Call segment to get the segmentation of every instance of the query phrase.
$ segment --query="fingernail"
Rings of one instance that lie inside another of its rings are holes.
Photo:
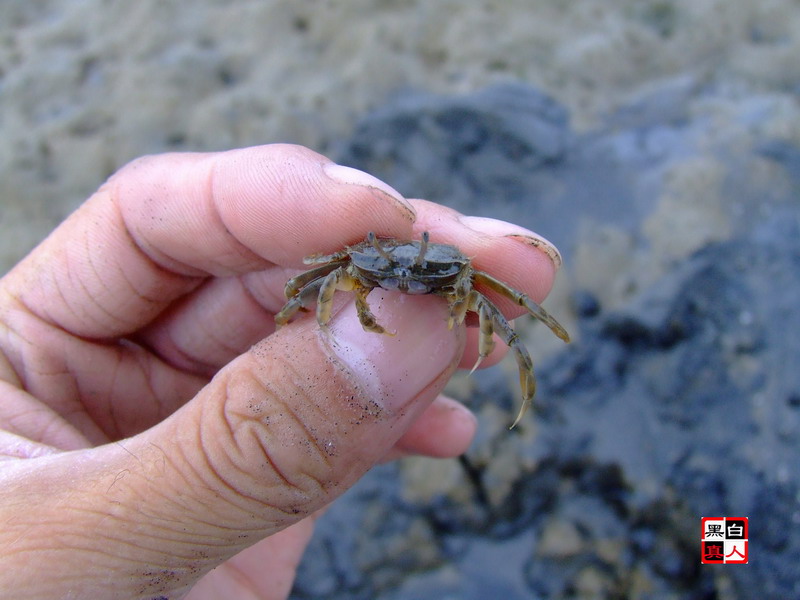
[[[416,214],[413,208],[399,192],[381,180],[361,170],[346,166],[334,163],[328,163],[324,165],[323,169],[327,176],[340,183],[363,186],[376,189],[386,194],[395,200],[414,215]]]
[[[541,250],[549,256],[557,269],[561,268],[562,262],[561,254],[555,245],[542,236],[523,227],[501,220],[483,217],[463,216],[458,219],[462,224],[473,230],[491,235],[498,236],[512,237]]]
[[[378,321],[387,331],[394,332],[393,336],[368,332],[361,327],[354,304],[349,305],[339,312],[330,323],[331,348],[341,361],[347,365],[372,397],[391,413],[396,413],[457,362],[463,342],[459,333],[447,329],[447,305],[435,296],[413,296],[376,289],[369,296],[369,304]]]

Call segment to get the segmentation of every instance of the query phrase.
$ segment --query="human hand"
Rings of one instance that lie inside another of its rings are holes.
[[[480,267],[540,301],[550,289],[556,268],[532,233],[507,223],[464,216],[427,201],[406,201],[380,181],[299,147],[275,145],[215,154],[180,154],[146,157],[124,167],[0,282],[0,593],[31,598],[271,598],[286,597],[317,513],[378,462],[411,452],[444,458],[464,452],[475,431],[474,416],[440,391],[458,365],[471,367],[477,356],[475,328],[447,330],[447,304],[435,296],[406,296],[374,289],[369,301],[382,324],[397,334],[393,337],[363,332],[348,294],[338,294],[329,333],[322,333],[312,315],[275,331],[273,316],[284,303],[283,286],[309,253],[334,251],[363,240],[369,230],[383,237],[415,239],[428,230],[433,241],[458,245]],[[521,308],[499,298],[496,302],[508,317],[521,315]],[[482,367],[500,360],[504,347],[500,343]]]

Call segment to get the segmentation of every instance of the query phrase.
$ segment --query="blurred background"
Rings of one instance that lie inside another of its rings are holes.
[[[543,234],[560,248],[566,261],[546,306],[572,332],[575,341],[568,348],[529,322],[517,322],[539,366],[538,408],[508,433],[519,397],[513,361],[452,382],[449,390],[479,413],[480,434],[463,460],[408,460],[376,469],[325,516],[300,571],[293,598],[314,598],[780,598],[800,597],[800,470],[797,465],[800,418],[800,235],[800,4],[795,0],[707,0],[355,1],[205,0],[182,5],[151,0],[115,4],[100,0],[5,0],[0,6],[0,273],[5,272],[118,168],[140,154],[216,150],[280,141],[300,143],[383,178],[408,197],[425,197],[470,213],[512,220]],[[700,565],[700,519],[704,516],[750,517],[749,565]]]

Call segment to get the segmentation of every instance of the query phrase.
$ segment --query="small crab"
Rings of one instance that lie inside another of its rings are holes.
[[[447,299],[449,306],[448,328],[463,323],[468,311],[477,313],[479,320],[479,358],[472,370],[494,349],[494,331],[513,350],[519,367],[523,403],[511,428],[518,423],[534,397],[536,384],[531,357],[508,321],[493,303],[474,287],[479,284],[512,300],[546,325],[562,340],[569,342],[569,335],[560,324],[528,296],[486,273],[473,268],[470,259],[455,246],[429,242],[429,232],[422,233],[421,241],[406,241],[394,239],[379,239],[370,231],[367,240],[330,255],[314,255],[303,260],[305,264],[317,266],[289,280],[284,288],[288,301],[274,319],[279,326],[286,324],[299,310],[306,310],[316,300],[316,319],[324,328],[331,316],[333,294],[338,290],[354,292],[358,317],[364,329],[370,332],[391,334],[379,325],[367,302],[368,293],[375,287],[412,294],[435,294]]]

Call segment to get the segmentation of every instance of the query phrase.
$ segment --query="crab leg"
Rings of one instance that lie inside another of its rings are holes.
[[[309,272],[316,272],[318,276],[303,286],[291,296],[286,304],[274,318],[279,327],[284,325],[300,310],[307,309],[316,299],[317,305],[316,312],[317,320],[322,328],[326,328],[331,316],[333,294],[338,290],[345,291],[354,291],[358,317],[363,328],[367,331],[382,334],[395,335],[379,325],[366,300],[371,288],[366,287],[348,273],[347,269],[340,267],[327,265]],[[287,284],[287,290],[290,284],[295,286],[301,275]]]
[[[469,309],[469,299],[472,288],[472,284],[468,277],[462,277],[454,286],[454,292],[445,296],[449,302],[448,329],[452,329],[455,324],[459,325],[465,321],[466,314]]]
[[[346,260],[338,260],[315,268],[299,274],[288,281],[285,286],[284,292],[287,299],[291,299],[303,288],[308,284],[316,279],[321,279],[326,275],[337,268],[346,264]]]
[[[475,271],[473,275],[474,282],[482,284],[510,299],[527,310],[533,316],[541,321],[552,330],[555,335],[566,342],[569,342],[569,335],[565,329],[550,315],[544,309],[525,294],[512,288],[501,281],[482,271]]]
[[[478,367],[482,360],[488,356],[493,350],[495,346],[495,342],[493,337],[494,329],[491,310],[489,305],[489,301],[479,293],[473,290],[469,294],[467,303],[467,309],[478,313],[479,319],[479,357],[470,372],[471,375]]]
[[[348,257],[348,250],[342,250],[340,251],[329,255],[319,254],[314,254],[304,258],[302,263],[309,265],[343,261]]]
[[[308,283],[292,296],[281,310],[274,318],[278,327],[285,325],[299,310],[308,308],[317,298],[324,279],[320,277]]]
[[[513,429],[519,422],[533,399],[536,389],[536,383],[532,360],[526,348],[521,342],[518,335],[496,306],[484,296],[477,292],[472,292],[470,298],[471,310],[475,310],[474,306],[478,309],[481,325],[480,359],[489,354],[493,346],[484,343],[484,331],[483,320],[490,320],[492,332],[497,332],[500,337],[513,352],[519,368],[520,382],[523,398],[523,403],[515,419],[510,428]]]
[[[322,281],[318,297],[316,313],[318,322],[322,328],[326,328],[331,316],[333,294],[337,291],[354,291],[358,317],[363,328],[368,331],[378,333],[388,333],[377,322],[366,301],[366,297],[370,290],[362,284],[344,268],[338,268],[327,275]]]
[[[348,273],[345,268],[339,267],[324,277],[319,292],[316,310],[316,315],[318,323],[325,329],[331,317],[333,295],[337,290],[346,291],[350,291],[354,290],[357,284],[357,280]]]
[[[392,336],[395,334],[386,330],[378,324],[375,316],[371,311],[366,299],[371,289],[358,284],[355,288],[355,302],[360,323],[365,331]]]

